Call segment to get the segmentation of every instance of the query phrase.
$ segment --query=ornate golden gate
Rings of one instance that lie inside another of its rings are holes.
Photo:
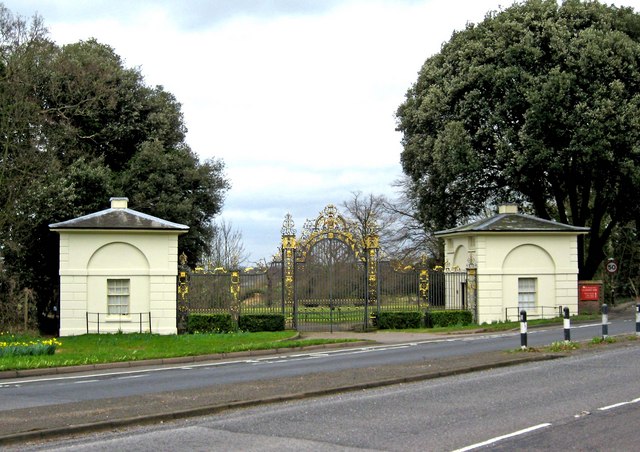
[[[178,283],[178,327],[181,332],[186,331],[189,313],[215,314],[228,312],[237,323],[242,315],[263,314],[284,315],[287,327],[300,330],[328,331],[354,329],[366,329],[372,326],[371,316],[386,311],[425,311],[431,309],[467,309],[475,311],[477,304],[475,266],[470,264],[466,272],[455,272],[450,269],[428,270],[426,258],[419,264],[409,265],[387,260],[380,260],[379,240],[375,224],[356,226],[341,216],[335,206],[330,204],[323,209],[315,220],[306,222],[298,238],[291,215],[287,214],[282,226],[281,258],[257,268],[233,269],[198,267],[192,271],[186,266],[186,256],[181,256]]]
[[[361,231],[342,217],[331,203],[320,214],[315,221],[306,223],[300,236],[296,238],[293,220],[287,213],[282,230],[282,251],[284,288],[283,293],[284,305],[291,314],[291,326],[299,330],[328,330],[365,329],[369,326],[371,309],[376,307],[378,299],[378,284],[377,273],[379,240],[373,224]]]

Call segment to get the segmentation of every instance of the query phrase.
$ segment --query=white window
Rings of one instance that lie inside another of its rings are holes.
[[[112,315],[121,314],[129,314],[129,309],[130,279],[107,279],[108,293],[108,314]]]
[[[534,310],[536,305],[536,300],[537,278],[518,278],[518,306],[519,310],[523,309],[529,312]]]

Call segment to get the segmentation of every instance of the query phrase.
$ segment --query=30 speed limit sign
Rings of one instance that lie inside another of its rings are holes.
[[[613,274],[617,272],[618,270],[618,266],[617,262],[613,260],[609,260],[606,265],[606,269],[608,273]]]

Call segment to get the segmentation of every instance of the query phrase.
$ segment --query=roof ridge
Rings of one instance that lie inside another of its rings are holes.
[[[446,235],[459,233],[482,232],[557,232],[561,232],[587,233],[589,228],[580,226],[576,226],[521,213],[499,213],[491,217],[468,224],[445,230],[435,232],[436,236]]]
[[[49,228],[54,229],[62,228],[67,229],[169,229],[188,230],[189,226],[173,222],[128,208],[110,208],[61,222],[49,224]],[[144,220],[147,224],[139,223]]]

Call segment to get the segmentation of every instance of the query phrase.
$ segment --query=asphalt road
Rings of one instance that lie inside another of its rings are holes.
[[[92,435],[76,439],[42,443],[20,444],[19,450],[78,450],[99,451],[116,450],[153,451],[170,450],[277,450],[281,451],[294,450],[332,451],[339,450],[440,451],[484,449],[493,450],[635,450],[640,437],[637,427],[640,416],[640,345],[636,342],[627,346],[594,353],[577,354],[563,359],[525,364],[450,377],[234,411],[160,425]]]
[[[0,446],[19,443],[35,438],[50,438],[200,416],[240,408],[425,380],[536,361],[555,359],[563,355],[555,353],[515,353],[507,351],[519,348],[519,332],[509,332],[504,334],[445,337],[399,333],[364,335],[384,342],[377,346],[354,346],[347,348],[311,350],[274,354],[267,351],[244,358],[231,359],[227,357],[167,366],[142,366],[87,372],[75,372],[68,368],[60,369],[58,375],[8,379],[9,372],[2,373],[0,381]],[[529,345],[546,344],[563,339],[562,328],[531,329]],[[572,340],[587,340],[600,334],[601,325],[573,325]],[[610,334],[632,335],[635,326],[632,321],[616,318],[610,326]],[[605,347],[612,348],[638,346],[639,342],[625,340]],[[596,353],[600,347],[585,347],[577,353]]]
[[[439,358],[462,357],[488,352],[520,348],[520,332],[507,332],[502,334],[475,335],[344,349],[306,352],[294,352],[284,355],[225,360],[185,365],[117,369],[75,374],[0,380],[0,411],[39,407],[50,405],[187,390],[223,385],[253,382],[379,366],[400,366],[418,362],[428,362]],[[528,346],[540,346],[564,339],[562,326],[529,330]],[[575,325],[571,331],[571,340],[587,340],[601,334],[601,325],[597,324]],[[613,335],[634,332],[634,324],[630,319],[615,319],[609,326],[609,334]]]

